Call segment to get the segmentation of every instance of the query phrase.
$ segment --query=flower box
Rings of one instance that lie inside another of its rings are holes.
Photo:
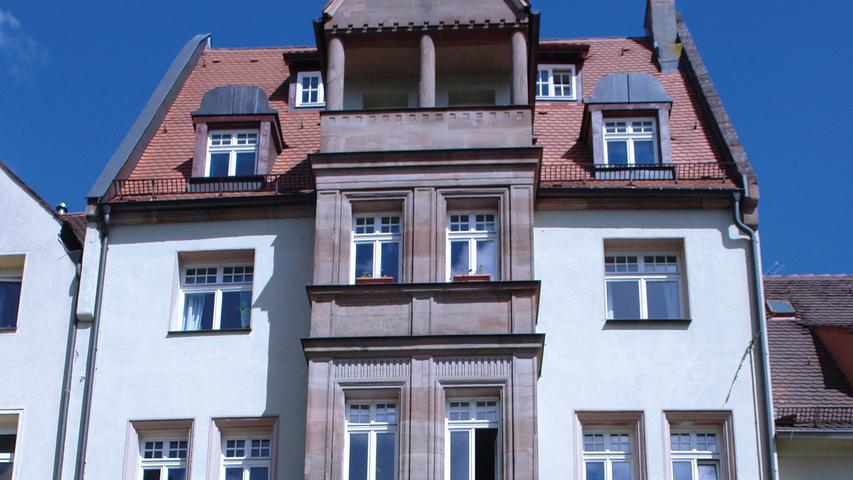
[[[386,276],[384,277],[378,277],[374,278],[370,277],[359,277],[355,279],[355,283],[360,285],[365,284],[394,284],[394,277]]]
[[[453,275],[452,279],[454,283],[455,282],[483,282],[491,280],[491,275],[487,274],[469,274],[467,275]]]

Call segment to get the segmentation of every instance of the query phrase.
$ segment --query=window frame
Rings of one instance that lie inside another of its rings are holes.
[[[500,480],[503,474],[502,465],[503,441],[502,414],[501,410],[502,404],[499,397],[450,397],[445,400],[444,431],[444,478],[448,480],[451,478],[451,433],[456,432],[468,432],[468,438],[469,480],[476,478],[476,430],[483,429],[496,429],[495,476],[495,480]],[[476,420],[477,411],[476,402],[495,402],[496,420]],[[463,420],[451,420],[451,403],[469,402],[472,419]]]
[[[184,332],[232,331],[247,330],[251,328],[252,320],[254,281],[255,274],[254,269],[254,263],[240,262],[226,262],[218,263],[208,262],[198,263],[193,262],[180,264],[179,281],[179,300],[177,304],[177,314],[176,331]],[[249,320],[247,327],[221,329],[223,294],[231,292],[246,292],[250,293]],[[201,293],[214,293],[213,317],[211,321],[211,326],[209,330],[204,329],[192,330],[187,329],[185,316],[186,298],[188,294],[198,294]],[[216,281],[212,283],[192,284],[186,284],[187,269],[216,268]],[[252,277],[251,281],[224,283],[224,270],[229,267],[252,267]]]
[[[476,244],[478,240],[491,240],[495,242],[495,250],[493,262],[495,271],[489,280],[498,282],[501,278],[501,258],[500,217],[497,211],[491,210],[453,210],[446,213],[445,257],[446,281],[452,282],[454,275],[452,271],[452,255],[451,244],[455,241],[468,240],[468,270],[464,275],[479,275],[479,271]],[[451,217],[459,215],[469,215],[468,224],[477,224],[476,215],[492,215],[494,219],[494,232],[472,230],[451,232]]]
[[[15,317],[11,326],[4,326],[0,325],[0,331],[12,331],[17,329],[18,325],[18,320],[20,316],[21,297],[23,296],[23,275],[21,274],[17,275],[7,274],[0,271],[0,283],[18,284],[18,295],[17,304],[15,310]]]
[[[399,429],[400,421],[400,402],[395,399],[380,399],[372,400],[355,399],[345,402],[344,415],[344,430],[342,480],[349,480],[350,468],[350,438],[352,434],[368,434],[367,480],[376,480],[376,455],[377,435],[383,433],[394,433],[394,479],[399,478],[400,433]],[[369,405],[369,423],[351,422],[349,414],[352,405]],[[393,405],[395,409],[395,422],[375,422],[377,405]]]
[[[398,212],[385,212],[381,213],[353,214],[352,219],[351,233],[350,278],[351,283],[356,283],[356,245],[373,243],[373,266],[371,278],[381,278],[382,256],[382,244],[397,243],[398,247],[398,257],[397,262],[398,270],[397,275],[394,279],[394,283],[401,283],[403,264],[403,216]],[[373,218],[374,233],[362,234],[357,233],[357,219]],[[381,233],[381,229],[383,217],[396,217],[399,232]]]
[[[641,166],[656,166],[662,164],[662,159],[660,151],[658,119],[654,116],[642,116],[640,117],[604,117],[601,124],[603,144],[603,159],[605,165],[609,165],[625,167]],[[608,140],[626,141],[626,145],[627,164],[615,164],[610,162]],[[636,159],[634,141],[647,141],[651,140],[653,147],[654,162],[648,164],[640,163],[636,163]],[[624,122],[630,126],[631,132],[619,133],[607,133],[608,122]],[[633,132],[633,122],[651,122],[652,133],[640,132]]]
[[[639,450],[635,433],[630,428],[622,427],[595,427],[583,427],[581,434],[581,447],[582,479],[586,480],[587,471],[586,466],[589,463],[599,463],[603,462],[605,465],[605,473],[604,480],[612,480],[613,476],[612,467],[613,463],[628,463],[630,467],[630,479],[638,478],[638,470],[637,455],[635,455]],[[611,435],[628,435],[630,445],[628,451],[609,450]],[[605,450],[601,451],[586,451],[586,435],[604,435]]]
[[[139,438],[139,464],[137,476],[138,480],[143,480],[146,471],[156,470],[160,471],[160,480],[164,480],[168,479],[168,474],[171,469],[183,469],[186,478],[188,478],[189,471],[190,445],[189,439],[186,437],[155,435],[150,436],[144,436]],[[156,458],[145,458],[146,443],[162,442],[162,457]],[[186,445],[186,452],[184,457],[172,457],[168,456],[171,449],[170,442],[184,442]]]
[[[250,478],[252,468],[267,468],[268,479],[273,479],[273,473],[272,461],[275,450],[272,436],[267,434],[254,435],[246,434],[230,434],[221,437],[219,468],[220,472],[220,478],[225,480],[227,468],[242,468],[242,480],[250,480]],[[251,442],[255,440],[269,442],[269,456],[251,456],[252,447]],[[244,441],[244,456],[240,457],[228,457],[227,454],[228,449],[226,444],[230,441]]]
[[[313,70],[311,71],[301,71],[297,73],[295,99],[295,107],[300,108],[310,108],[325,107],[325,93],[322,72],[318,70]],[[318,102],[302,102],[302,95],[304,88],[302,84],[302,80],[307,77],[309,78],[314,77],[318,77]]]
[[[537,66],[536,75],[536,79],[534,87],[536,91],[536,99],[548,101],[576,101],[578,97],[577,92],[577,69],[575,64],[541,64]],[[571,71],[571,95],[567,96],[563,95],[556,95],[554,80],[555,71],[561,72],[564,71]],[[540,72],[547,71],[548,75],[547,86],[548,84],[548,95],[540,95],[539,89],[540,83]]]
[[[726,475],[724,470],[723,447],[722,440],[723,442],[722,432],[716,428],[670,428],[668,441],[670,458],[669,467],[671,478],[675,480],[675,474],[674,467],[676,462],[689,462],[691,465],[691,480],[699,480],[698,468],[702,465],[715,465],[717,472],[717,480],[726,480]],[[690,442],[691,450],[673,450],[672,445],[672,439],[673,435],[683,435],[686,434],[690,435]],[[697,437],[700,435],[714,435],[715,439],[716,451],[710,450],[701,450],[697,448]]]
[[[684,271],[683,256],[680,252],[669,250],[645,250],[639,251],[605,250],[604,259],[604,281],[605,317],[606,321],[627,321],[660,320],[664,321],[683,320],[687,318],[687,307],[686,291],[684,279]],[[678,316],[674,318],[649,318],[648,289],[647,283],[676,281],[678,289],[678,295],[679,307]],[[608,284],[618,282],[630,283],[637,282],[639,299],[640,313],[639,318],[614,318],[611,314],[609,308],[609,301]],[[678,272],[645,272],[646,256],[661,256],[670,257],[675,256]],[[637,257],[638,272],[606,272],[607,257]]]
[[[260,137],[260,133],[258,129],[243,129],[229,130],[210,130],[208,133],[204,173],[204,177],[211,178],[211,166],[212,154],[217,153],[229,153],[229,159],[228,174],[223,177],[215,177],[218,178],[225,178],[236,177],[237,153],[243,153],[250,152],[254,153],[253,172],[251,175],[258,175],[258,158]],[[213,137],[216,135],[224,135],[226,134],[230,135],[231,142],[228,146],[220,145],[213,145]],[[251,135],[255,134],[255,144],[250,144],[240,145],[236,143],[239,135]]]

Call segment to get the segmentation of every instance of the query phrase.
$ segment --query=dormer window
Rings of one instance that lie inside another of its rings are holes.
[[[297,76],[296,103],[296,107],[321,107],[325,105],[324,90],[324,86],[322,80],[321,72],[317,71],[309,71],[305,72],[299,72]]]
[[[538,68],[536,85],[537,99],[544,100],[576,100],[576,78],[574,65],[540,65]]]
[[[604,127],[605,153],[605,163],[609,165],[646,165],[659,163],[656,138],[656,119],[651,118],[605,118]]]
[[[208,135],[207,162],[204,176],[211,177],[226,177],[255,175],[258,144],[258,131],[253,130],[245,131],[213,131]]]

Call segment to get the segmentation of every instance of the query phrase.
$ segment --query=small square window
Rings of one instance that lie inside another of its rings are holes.
[[[667,253],[622,254],[607,252],[604,259],[605,282],[607,301],[607,319],[616,320],[635,320],[639,319],[672,320],[685,318],[682,296],[684,291],[678,255]]]
[[[652,119],[620,119],[616,120],[605,120],[603,129],[605,149],[604,153],[605,163],[609,165],[623,165],[628,166],[658,164],[659,160],[656,133],[656,121]]]
[[[536,95],[539,100],[574,100],[578,97],[575,91],[576,79],[575,65],[538,65],[536,81]]]
[[[324,86],[322,80],[321,72],[317,71],[310,71],[306,72],[300,72],[297,74],[296,93],[296,107],[316,107],[323,106],[325,101],[324,96]]]
[[[246,441],[242,439],[238,440],[227,440],[226,443],[225,456],[229,458],[241,458],[246,456],[245,449],[245,445]]]

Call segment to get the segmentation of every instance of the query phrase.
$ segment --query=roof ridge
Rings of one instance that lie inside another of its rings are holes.
[[[239,51],[268,50],[317,50],[316,46],[306,45],[292,45],[288,46],[267,46],[245,47],[213,47],[206,49],[209,52],[214,51]]]

